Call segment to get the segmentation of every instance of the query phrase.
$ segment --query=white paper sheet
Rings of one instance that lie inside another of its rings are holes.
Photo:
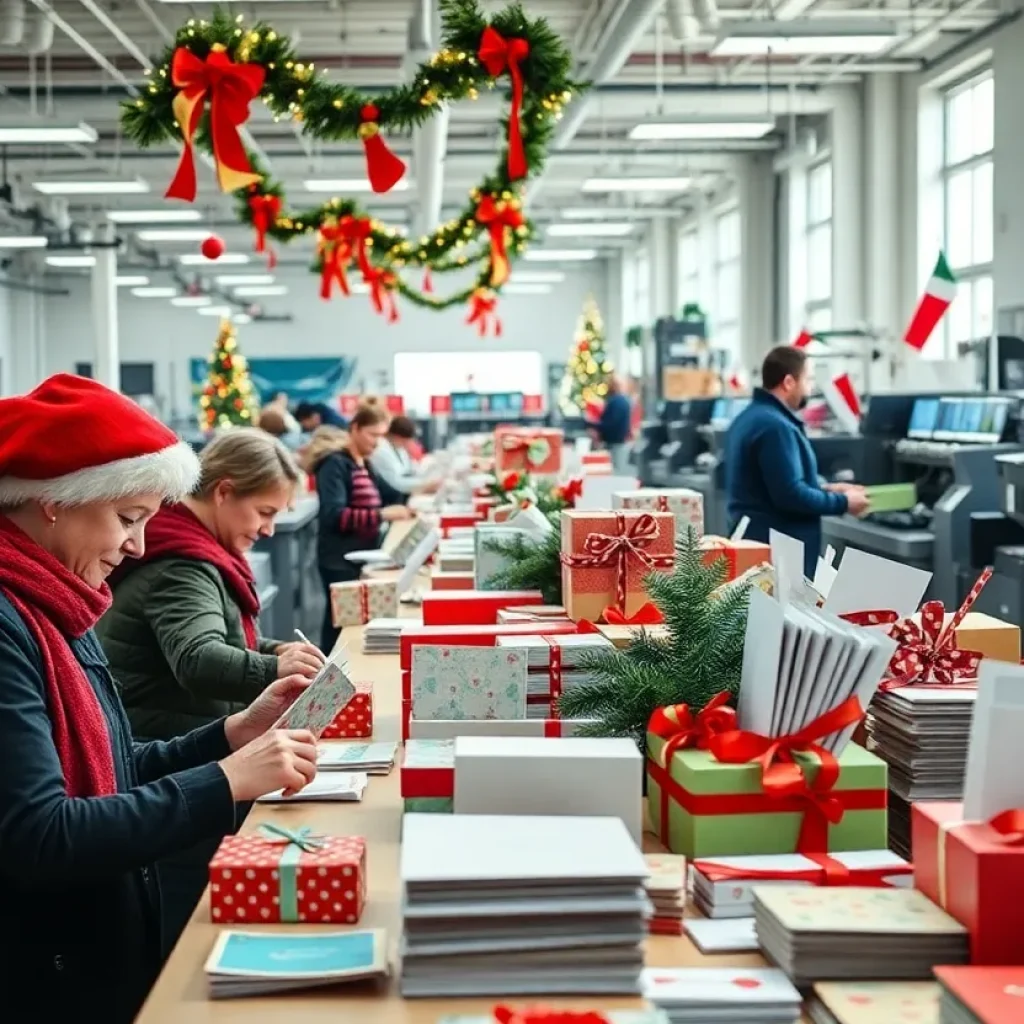
[[[893,610],[902,618],[917,612],[932,577],[932,573],[852,548],[846,548],[824,605],[825,610],[836,615],[869,610]]]

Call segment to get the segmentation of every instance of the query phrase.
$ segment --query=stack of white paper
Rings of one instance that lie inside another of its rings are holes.
[[[294,794],[286,796],[281,789],[258,798],[258,802],[361,802],[369,778],[366,773],[349,773],[336,771],[318,775],[301,790]]]
[[[471,530],[468,536],[458,536],[440,540],[438,544],[438,569],[443,572],[473,572],[475,560],[473,535]]]
[[[401,987],[404,996],[445,997],[638,993],[650,906],[642,887],[648,872],[643,857],[620,820],[610,818],[411,814],[405,816],[400,867],[404,928]]]
[[[402,629],[422,625],[422,618],[403,617],[405,618],[382,618],[370,620],[364,628],[363,635],[363,654],[397,654],[400,650],[400,636]]]
[[[394,765],[397,746],[395,742],[357,742],[330,742],[318,747],[317,766],[319,772],[361,772],[371,775],[384,775],[389,774]]]
[[[671,1024],[796,1024],[801,1014],[801,995],[781,970],[774,969],[737,967],[718,968],[683,967],[679,968],[652,968],[644,971],[642,981],[644,997],[668,1015]]]

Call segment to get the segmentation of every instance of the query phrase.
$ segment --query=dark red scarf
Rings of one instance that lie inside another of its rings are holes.
[[[248,560],[243,556],[231,552],[220,543],[209,530],[184,503],[162,507],[147,525],[145,531],[145,553],[141,559],[125,561],[112,579],[116,580],[141,564],[168,558],[187,558],[208,563],[215,567],[228,587],[240,610],[247,648],[254,650],[258,647],[257,619],[260,609],[254,576]]]
[[[117,791],[113,749],[107,722],[98,698],[83,669],[72,652],[67,638],[78,639],[90,631],[112,602],[109,587],[93,589],[32,540],[7,517],[0,515],[0,587],[24,622],[40,649],[47,690],[47,701],[53,739],[62,768],[68,797],[92,797],[112,795]],[[3,668],[0,664],[0,696],[3,691]]]

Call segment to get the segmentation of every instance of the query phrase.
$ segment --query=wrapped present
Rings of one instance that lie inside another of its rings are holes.
[[[611,642],[616,649],[624,649],[628,647],[635,635],[642,631],[652,638],[668,640],[670,635],[667,627],[663,625],[650,625],[642,624],[636,625],[599,623],[593,628]]]
[[[500,720],[496,719],[478,720],[424,720],[412,718],[409,723],[409,734],[412,740],[423,739],[444,739],[453,740],[459,736],[510,737],[551,737],[560,738],[577,736],[582,730],[599,724],[597,720],[588,719],[534,718]]]
[[[373,683],[368,681],[357,681],[353,683],[357,693],[327,727],[321,735],[321,739],[343,739],[370,738],[373,734]]]
[[[969,930],[973,965],[1024,965],[1024,930],[1021,926],[1019,895],[1024,889],[1024,811],[1012,810],[998,814],[989,821],[965,821],[961,802],[913,802],[911,810],[916,887]]]
[[[613,508],[634,509],[672,513],[675,518],[675,537],[686,538],[688,529],[692,529],[699,538],[703,534],[704,524],[703,496],[700,492],[685,488],[642,488],[637,490],[616,492],[613,496]]]
[[[497,623],[497,612],[503,608],[512,608],[522,605],[537,605],[544,599],[541,591],[481,591],[475,590],[467,592],[457,591],[431,593],[424,596],[422,605],[423,621],[425,626],[458,625],[488,625]]]
[[[561,472],[564,431],[554,428],[525,428],[502,426],[496,429],[494,438],[495,472],[497,476],[510,471],[524,471],[534,476],[556,476]]]
[[[566,510],[561,515],[563,601],[570,619],[597,621],[604,616],[606,609],[617,608],[624,616],[631,616],[648,601],[643,581],[652,571],[668,572],[674,567],[674,549],[673,517],[668,513],[631,511],[606,512]]]
[[[514,608],[500,609],[497,614],[497,623],[545,622],[554,620],[569,621],[564,606],[558,605],[527,605]]]
[[[538,632],[535,622],[487,625],[447,626],[417,626],[402,629],[400,640],[400,668],[404,671],[411,669],[413,648],[421,646],[449,645],[494,647],[497,637],[503,635],[513,636],[534,635]],[[545,625],[545,633],[551,635],[576,633],[578,628],[575,622],[553,621]]]
[[[469,514],[442,514],[439,518],[439,526],[442,538],[447,539],[451,537],[453,529],[463,528],[472,529],[474,525],[484,519],[485,513],[478,514],[476,512]]]
[[[333,625],[337,627],[364,625],[372,618],[395,618],[398,613],[398,598],[396,582],[380,580],[360,580],[331,584],[330,591]]]
[[[366,843],[362,837],[317,836],[310,828],[287,828],[270,822],[262,824],[257,832],[224,837],[209,866],[211,917],[218,924],[324,923],[353,924],[359,921],[366,899]]]
[[[405,809],[409,811],[408,800],[448,801],[450,810],[454,792],[454,739],[411,739],[406,742],[404,757],[400,772],[400,793],[407,804]]]
[[[954,642],[958,648],[976,652],[984,658],[1018,664],[1021,660],[1021,632],[1019,626],[980,612],[968,611],[953,628]],[[954,616],[949,616],[950,625]]]
[[[444,572],[438,571],[431,574],[430,581],[432,590],[441,591],[462,591],[475,589],[475,572]]]
[[[490,495],[483,497],[473,497],[473,514],[482,518],[488,517],[491,509],[496,505],[498,501],[497,497]]]
[[[580,458],[580,464],[587,471],[606,468],[610,471],[612,467],[611,456],[607,450],[600,450],[598,451],[593,451],[582,454]]]
[[[409,698],[416,718],[461,719],[499,719],[522,718],[526,717],[527,657],[525,652],[507,649],[441,645],[417,647],[413,652]]]
[[[705,551],[704,562],[709,565],[724,557],[727,567],[726,582],[734,580],[747,571],[771,560],[771,551],[768,544],[745,539],[735,540],[718,536],[706,535],[701,539],[700,548]]]

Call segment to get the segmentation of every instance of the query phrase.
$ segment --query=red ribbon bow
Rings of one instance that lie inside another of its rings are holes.
[[[519,473],[514,471],[508,473],[503,476],[500,483],[500,487],[503,492],[510,492],[519,488],[522,482],[522,478]]]
[[[1012,809],[999,813],[988,821],[988,825],[998,834],[999,840],[1006,845],[1024,845],[1024,809]]]
[[[582,478],[574,478],[558,489],[557,495],[561,500],[566,502],[570,506],[575,506],[576,501],[581,497],[583,487],[582,482]]]
[[[184,145],[177,169],[164,197],[195,201],[197,188],[194,148],[194,138],[204,112],[207,96],[210,103],[210,134],[218,184],[222,191],[231,192],[260,182],[261,176],[253,172],[237,128],[248,119],[250,102],[258,96],[264,84],[265,70],[258,64],[235,64],[221,44],[215,44],[204,61],[186,47],[178,47],[174,52],[171,63],[171,81],[178,91],[172,102],[172,110],[181,130]]]
[[[282,208],[282,201],[277,195],[254,193],[248,197],[248,206],[251,213],[253,226],[256,233],[255,252],[260,253],[267,252],[266,239],[267,232],[276,222]],[[276,263],[276,256],[271,248],[268,257],[268,266],[273,267]]]
[[[376,312],[387,317],[388,322],[393,323],[398,320],[398,311],[393,292],[398,279],[394,273],[384,268],[370,267],[369,274],[364,278],[370,287],[371,304]]]
[[[888,672],[892,678],[883,683],[881,689],[886,690],[911,685],[974,685],[981,656],[980,652],[959,649],[956,645],[955,632],[991,577],[993,570],[987,567],[981,574],[969,593],[947,626],[945,622],[945,609],[941,601],[931,601],[922,606],[920,625],[909,619],[901,620],[893,628],[889,634],[898,642],[898,648],[890,662]]]
[[[489,24],[482,34],[477,56],[489,74],[495,78],[508,71],[512,85],[512,99],[509,117],[507,167],[509,179],[513,181],[526,177],[528,169],[521,133],[520,119],[523,95],[523,81],[520,63],[529,56],[530,50],[528,41],[522,38],[506,39]]]
[[[629,520],[621,513],[616,513],[616,534],[593,533],[588,535],[583,545],[584,553],[580,555],[561,554],[562,564],[572,567],[603,567],[616,564],[616,605],[624,610],[626,600],[628,565],[631,556],[638,561],[647,569],[670,568],[674,562],[674,555],[651,555],[645,549],[660,535],[660,527],[652,514],[645,513]]]
[[[351,293],[346,274],[346,268],[351,257],[351,251],[340,223],[328,221],[320,227],[318,237],[318,254],[321,264],[321,275],[320,298],[327,300],[331,298],[334,283],[337,282],[343,295],[348,297]]]
[[[507,233],[526,224],[518,200],[498,200],[491,194],[484,196],[478,204],[474,217],[478,223],[487,227],[490,235],[491,267],[490,286],[496,289],[506,282],[510,275],[510,264],[507,253]]]
[[[664,617],[659,609],[651,602],[647,602],[632,615],[628,617],[616,607],[609,606],[603,610],[602,617],[605,623],[611,625],[639,626],[650,625],[659,625],[664,623]],[[686,705],[676,705],[682,707]]]
[[[676,751],[691,747],[701,750],[707,750],[713,735],[736,730],[736,715],[734,710],[727,706],[731,696],[727,691],[723,691],[711,699],[700,712],[694,715],[686,703],[655,709],[648,724],[648,731],[667,741],[662,748],[660,759],[663,767],[667,767]]]
[[[499,1024],[610,1024],[610,1019],[603,1013],[596,1011],[555,1010],[542,1008],[536,1008],[517,1011],[505,1006],[496,1006],[492,1011],[494,1020]]]
[[[891,887],[890,878],[912,874],[912,865],[865,868],[849,868],[838,860],[823,853],[804,853],[815,866],[804,869],[792,870],[766,868],[762,869],[720,864],[712,860],[695,860],[692,866],[711,882],[738,881],[753,883],[764,881],[780,881],[837,887],[838,886]]]
[[[360,218],[350,215],[342,216],[338,223],[340,234],[346,246],[346,263],[354,256],[365,281],[368,283],[374,271],[369,259],[367,243],[372,235],[373,228],[371,219],[367,217]]]
[[[837,616],[841,619],[855,625],[867,627],[873,626],[895,624],[899,619],[898,613],[891,610],[868,610],[855,612],[843,613]]]
[[[470,299],[470,310],[465,322],[469,325],[476,325],[479,337],[484,338],[492,329],[495,337],[502,337],[502,326],[501,321],[497,314],[497,298],[492,292],[478,287],[473,293]]]

